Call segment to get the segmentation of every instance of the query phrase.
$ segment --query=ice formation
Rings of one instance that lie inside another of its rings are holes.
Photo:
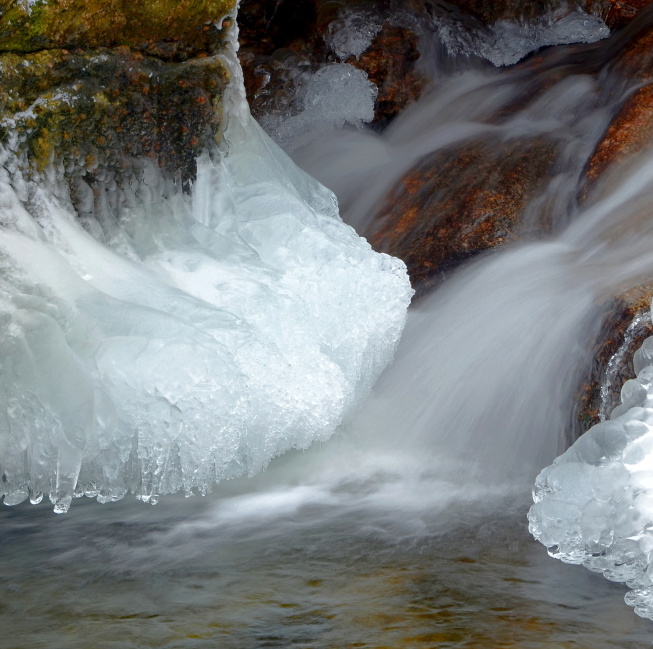
[[[144,161],[140,183],[119,189],[108,180],[106,193],[80,222],[55,167],[35,186],[25,180],[11,154],[3,152],[0,182],[0,493],[7,505],[49,496],[57,512],[65,512],[74,496],[93,496],[102,502],[118,500],[131,491],[144,501],[156,502],[158,495],[177,491],[207,493],[216,481],[262,470],[273,456],[327,438],[367,393],[390,358],[401,333],[412,292],[403,262],[375,251],[340,220],[334,195],[298,169],[250,117],[237,90],[225,136],[229,151],[207,152],[198,162],[198,176],[191,196],[183,193]],[[121,191],[122,208],[115,209],[115,196]],[[87,188],[91,207],[94,194]]]
[[[499,20],[484,31],[469,32],[464,26],[444,20],[439,20],[437,30],[442,42],[452,55],[475,55],[486,59],[498,67],[510,65],[518,62],[530,53],[547,46],[577,43],[592,43],[610,36],[610,30],[601,18],[577,9],[563,15],[553,12],[538,19],[531,23],[506,20]]]
[[[298,109],[293,115],[287,116],[268,115],[262,121],[263,126],[286,151],[292,151],[306,144],[317,136],[342,127],[346,124],[358,128],[374,119],[374,105],[377,94],[377,88],[368,78],[366,73],[346,63],[333,63],[321,66],[297,92]]]
[[[653,337],[647,339],[635,354],[634,361],[637,378],[627,381],[621,391],[622,404],[613,410],[611,418],[595,426],[587,432],[538,476],[533,493],[535,503],[529,512],[530,532],[548,548],[549,554],[567,563],[581,564],[613,581],[624,582],[632,589],[624,598],[640,616],[653,619]]]
[[[373,13],[364,11],[342,10],[337,19],[329,24],[326,38],[327,44],[342,62],[350,56],[357,58],[370,46],[374,38],[382,28],[382,20]]]

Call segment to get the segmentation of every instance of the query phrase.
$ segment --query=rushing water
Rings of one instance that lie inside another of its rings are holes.
[[[517,71],[487,74],[474,70],[446,78],[439,89],[404,114],[383,136],[347,132],[296,153],[311,170],[339,193],[345,215],[364,231],[387,188],[422,155],[452,143],[485,136],[517,137],[526,133],[551,134],[563,149],[559,172],[526,214],[552,223],[556,238],[521,244],[473,262],[412,308],[396,357],[361,410],[328,441],[278,458],[258,477],[224,482],[207,498],[164,497],[155,508],[127,500],[105,506],[77,500],[67,515],[55,517],[49,506],[24,504],[1,510],[0,610],[2,646],[8,649],[98,647],[344,648],[349,647],[579,648],[588,649],[641,647],[652,643],[651,624],[638,618],[621,602],[625,589],[586,572],[555,563],[527,533],[525,516],[533,477],[564,448],[571,392],[578,379],[606,297],[623,286],[651,276],[651,223],[642,216],[653,182],[653,163],[645,158],[634,162],[627,175],[611,177],[581,209],[575,202],[580,169],[609,120],[617,79],[588,72],[573,51]],[[524,108],[495,123],[485,117],[522,103],[524,93],[563,66],[566,72]],[[611,43],[586,55],[605,59]]]

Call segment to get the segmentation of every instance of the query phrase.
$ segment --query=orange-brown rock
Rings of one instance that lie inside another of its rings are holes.
[[[614,28],[623,26],[632,20],[644,10],[648,6],[652,4],[653,0],[585,0],[585,6],[586,10],[591,11],[600,15],[609,27]]]
[[[472,143],[430,155],[409,172],[389,194],[370,231],[365,233],[375,249],[397,256],[406,262],[411,280],[419,296],[441,280],[443,275],[468,258],[518,237],[520,217],[527,203],[546,183],[556,158],[556,144],[542,137],[504,142],[493,140]]]
[[[632,39],[624,43],[613,66],[614,73],[631,81],[633,87],[643,84],[627,96],[623,104],[616,114],[591,156],[586,167],[585,176],[581,186],[581,198],[586,198],[589,190],[605,173],[615,165],[623,162],[633,155],[650,148],[653,143],[653,24],[648,19],[640,30],[634,33]],[[632,28],[636,28],[637,24],[633,23]]]
[[[586,181],[590,186],[598,180],[607,169],[613,165],[624,161],[633,155],[651,147],[653,140],[653,84],[641,88],[633,93],[613,120],[601,141],[592,155],[586,169]]]
[[[368,48],[359,58],[349,57],[348,63],[366,72],[369,79],[378,87],[378,95],[376,101],[375,119],[376,123],[389,121],[395,116],[408,104],[416,100],[421,94],[426,82],[425,78],[416,71],[415,63],[419,58],[417,34],[410,30],[385,23]]]
[[[647,337],[653,335],[653,326],[648,316],[653,296],[653,283],[648,283],[622,293],[611,303],[603,320],[600,332],[592,352],[591,366],[586,370],[584,382],[579,388],[575,400],[576,406],[572,423],[575,438],[608,415],[615,406],[619,405],[621,387],[625,381],[635,376],[633,365],[633,354]]]

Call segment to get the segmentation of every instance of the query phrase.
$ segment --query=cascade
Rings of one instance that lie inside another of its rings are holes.
[[[190,193],[147,160],[139,161],[139,183],[118,189],[109,183],[101,200],[82,219],[56,165],[36,179],[24,175],[10,148],[1,152],[0,195],[0,467],[5,508],[12,560],[8,580],[18,583],[27,562],[18,549],[23,536],[41,550],[54,538],[50,570],[70,580],[76,565],[109,565],[110,580],[143,580],[148,597],[168,579],[197,580],[224,596],[239,590],[238,562],[253,564],[255,581],[301,559],[320,575],[357,566],[365,580],[390,556],[400,556],[423,579],[412,553],[437,562],[440,549],[455,562],[461,539],[502,538],[502,521],[524,527],[524,495],[542,468],[530,527],[553,553],[638,587],[628,601],[651,618],[649,571],[648,496],[650,343],[638,355],[639,378],[624,388],[624,405],[557,460],[567,445],[572,402],[610,296],[653,276],[653,156],[644,150],[588,189],[582,182],[583,169],[618,107],[620,94],[635,92],[604,64],[616,47],[613,39],[582,51],[559,49],[519,68],[491,69],[487,64],[517,27],[499,24],[491,43],[447,41],[453,68],[428,60],[436,85],[380,134],[366,129],[376,91],[365,75],[343,61],[326,64],[306,82],[297,113],[261,120],[269,135],[248,115],[233,41],[228,64],[235,73],[229,93],[223,145],[202,153]],[[408,308],[413,294],[403,261],[374,249],[359,234],[375,240],[379,212],[403,176],[426,157],[469,142],[504,143],[523,138],[550,138],[557,156],[553,171],[524,209],[516,240],[458,267]],[[578,37],[574,15],[555,38],[550,19],[535,27],[535,45],[604,38],[605,26],[593,20]],[[365,47],[369,34],[358,37],[356,19],[333,41],[343,56]],[[310,584],[312,613],[320,609],[319,580],[291,565],[292,583]],[[61,528],[13,521],[41,521],[44,495],[53,503]],[[101,509],[81,496],[105,503],[123,500],[130,492],[156,509],[121,502]],[[569,490],[575,518],[549,494]],[[441,52],[448,31],[441,29],[423,52]],[[215,608],[206,594],[186,594],[198,608]],[[156,603],[136,604],[144,619],[159,614]],[[132,614],[128,605],[109,605],[116,620]],[[267,615],[268,599],[245,594],[241,601],[261,601],[261,615]],[[19,587],[16,608],[35,606]],[[624,434],[614,451],[606,430]],[[250,646],[275,646],[264,633]],[[106,574],[86,581],[101,591]],[[177,646],[190,646],[200,635],[188,634]],[[618,478],[614,491],[607,489],[604,474]],[[311,633],[285,641],[311,643]],[[180,603],[157,594],[176,612]],[[376,589],[397,583],[394,573]],[[530,49],[517,42],[518,59]],[[633,571],[623,569],[625,551]]]

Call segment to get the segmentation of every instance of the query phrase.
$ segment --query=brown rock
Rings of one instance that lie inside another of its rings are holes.
[[[611,29],[624,26],[642,12],[653,0],[580,0],[570,3],[565,0],[534,0],[527,2],[521,2],[517,0],[455,0],[454,4],[463,11],[479,19],[486,24],[492,24],[501,19],[516,20],[532,20],[549,12],[556,10],[566,11],[573,8],[574,4],[586,11],[600,16]]]
[[[633,155],[650,148],[653,137],[653,85],[643,85],[627,96],[589,159],[581,186],[580,198],[586,198],[591,189],[602,176],[616,165],[623,162]],[[648,20],[639,32],[635,31],[633,38],[623,43],[614,65],[616,73],[631,81],[633,86],[639,83],[653,84],[653,27]]]
[[[585,0],[585,6],[586,10],[591,11],[600,15],[609,27],[614,28],[622,27],[639,15],[645,8],[653,3],[653,0]]]
[[[417,99],[423,91],[426,81],[423,76],[418,74],[415,68],[415,63],[419,58],[417,34],[410,30],[385,23],[380,31],[375,37],[370,47],[357,59],[352,56],[347,59],[348,63],[366,72],[369,79],[378,87],[378,95],[376,100],[375,123],[387,123],[407,105]]]
[[[426,84],[426,79],[416,71],[418,33],[410,29],[394,25],[386,20],[391,6],[410,13],[417,21],[426,20],[425,8],[421,2],[402,3],[378,2],[371,0],[281,0],[273,5],[263,0],[242,0],[239,17],[241,47],[239,55],[243,68],[248,99],[254,116],[260,118],[267,114],[291,115],[296,108],[292,102],[298,90],[308,77],[323,65],[340,60],[327,44],[330,29],[340,17],[343,10],[357,9],[369,13],[382,21],[382,26],[368,49],[358,57],[350,56],[346,62],[364,71],[379,90],[376,102],[374,124],[384,125],[410,102],[419,96]]]
[[[609,416],[613,408],[620,404],[620,391],[624,381],[636,377],[633,365],[633,354],[647,337],[653,335],[653,327],[649,315],[653,293],[653,283],[648,283],[622,293],[611,303],[603,320],[600,332],[592,352],[591,366],[586,369],[584,383],[579,387],[575,401],[576,405],[572,420],[572,430],[571,441],[597,423]]]
[[[615,164],[625,161],[631,156],[650,147],[653,140],[653,86],[649,85],[641,88],[631,95],[610,125],[606,133],[590,158],[585,175],[585,183],[591,186],[601,177],[608,168]]]
[[[432,154],[411,170],[389,194],[370,231],[364,233],[376,249],[404,259],[416,293],[421,295],[441,280],[444,274],[466,259],[516,238],[522,212],[528,202],[547,181],[556,158],[556,144],[544,138],[500,142],[492,140],[472,143]]]

